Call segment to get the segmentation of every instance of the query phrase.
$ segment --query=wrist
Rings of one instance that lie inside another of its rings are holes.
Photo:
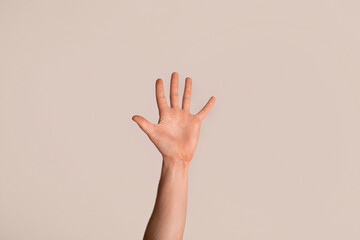
[[[187,170],[189,166],[190,162],[180,158],[170,157],[164,157],[163,155],[163,166],[167,168],[183,170]]]

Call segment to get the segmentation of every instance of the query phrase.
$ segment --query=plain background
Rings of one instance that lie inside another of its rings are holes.
[[[196,114],[213,94],[217,100],[214,107],[203,123],[197,150],[190,166],[187,220],[184,239],[225,239],[268,240],[339,239],[360,240],[360,1],[341,0],[205,1],[7,1],[1,0],[0,8],[0,240],[141,239],[153,208],[161,166],[161,156],[155,147],[131,118],[136,113],[156,124],[158,117],[155,96],[155,80],[160,77],[164,80],[165,90],[168,98],[171,72],[179,72],[181,95],[187,75],[193,79],[192,114]]]

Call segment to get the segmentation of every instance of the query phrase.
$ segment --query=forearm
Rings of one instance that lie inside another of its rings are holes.
[[[144,240],[178,240],[182,239],[185,225],[187,202],[188,178],[188,172],[189,162],[186,162],[180,159],[171,159],[163,158],[163,162],[156,200],[153,212],[151,216],[144,235]]]

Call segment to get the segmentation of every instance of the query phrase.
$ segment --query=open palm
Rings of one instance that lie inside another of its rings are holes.
[[[190,105],[192,85],[192,79],[188,77],[186,78],[184,92],[182,102],[182,108],[179,107],[178,72],[173,72],[171,76],[170,91],[170,108],[168,105],[165,96],[163,83],[161,78],[157,79],[156,84],[156,99],[159,112],[159,119],[158,124],[153,124],[141,116],[135,114],[132,118],[147,135],[155,145],[162,155],[168,159],[176,161],[185,161],[190,162],[196,149],[199,137],[201,123],[214,105],[216,97],[212,96],[207,103],[197,114],[193,115],[190,112]]]

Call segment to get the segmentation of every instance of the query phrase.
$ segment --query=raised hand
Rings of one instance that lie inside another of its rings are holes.
[[[156,99],[159,112],[159,119],[158,124],[153,124],[141,116],[135,114],[132,118],[147,135],[161,153],[163,157],[171,161],[183,161],[190,162],[194,153],[199,139],[200,127],[202,122],[213,106],[215,102],[215,96],[211,97],[206,104],[198,113],[194,115],[190,113],[190,108],[192,85],[192,79],[189,77],[186,78],[184,92],[182,100],[182,108],[179,107],[179,98],[178,89],[179,81],[177,72],[173,72],[171,76],[170,91],[170,108],[168,105],[165,96],[162,78],[157,79],[156,84]]]

